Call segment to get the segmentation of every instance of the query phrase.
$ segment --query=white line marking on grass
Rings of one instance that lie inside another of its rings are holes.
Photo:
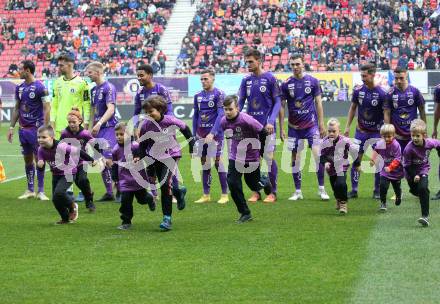
[[[17,180],[21,179],[25,177],[26,177],[26,175],[22,175],[22,176],[15,177],[13,178],[9,178],[2,182],[0,182],[0,184],[2,184]]]
[[[21,179],[26,177],[26,175],[22,175],[20,176],[11,178],[7,178],[5,181],[1,182],[0,183],[1,184],[7,183],[10,182]],[[45,172],[46,173],[50,171],[50,169],[46,169]]]
[[[16,154],[14,155],[0,155],[0,159],[2,157],[23,157],[21,154],[17,154],[19,155]]]

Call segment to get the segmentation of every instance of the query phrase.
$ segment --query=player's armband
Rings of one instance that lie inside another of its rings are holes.
[[[49,95],[45,95],[47,96],[44,96],[40,99],[44,102],[42,103],[45,103],[51,102],[51,99]]]

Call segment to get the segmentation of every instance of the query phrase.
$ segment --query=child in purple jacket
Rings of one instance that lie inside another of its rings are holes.
[[[425,227],[429,226],[429,201],[428,174],[430,169],[429,156],[431,149],[437,149],[437,153],[440,154],[440,140],[427,138],[427,128],[425,122],[419,118],[412,121],[410,128],[411,136],[411,140],[406,147],[403,154],[403,165],[406,179],[410,188],[410,193],[420,198],[420,201],[422,217],[418,221],[421,225]]]
[[[78,206],[66,192],[73,182],[77,173],[79,160],[83,160],[93,162],[92,167],[98,163],[94,159],[82,150],[76,148],[76,147],[65,142],[59,142],[54,138],[55,134],[53,128],[49,126],[43,126],[38,129],[38,142],[40,146],[38,150],[38,157],[37,168],[42,169],[47,161],[49,165],[52,173],[52,199],[55,207],[62,218],[55,224],[67,224],[78,219]],[[78,185],[85,194],[87,191],[82,183]]]
[[[171,115],[166,115],[167,105],[163,97],[158,95],[148,97],[144,102],[142,106],[148,117],[142,123],[139,134],[140,148],[140,158],[146,160],[147,164],[147,170],[153,172],[161,186],[161,199],[162,211],[164,216],[160,226],[161,231],[168,231],[172,229],[172,223],[171,219],[172,209],[172,194],[176,197],[178,210],[183,210],[185,207],[185,200],[186,188],[180,188],[175,183],[171,184],[172,177],[176,172],[178,162],[182,155],[180,145],[176,138],[176,130],[179,130],[189,142],[189,146],[190,154],[192,154],[195,140],[189,127],[182,121]]]
[[[61,132],[60,140],[71,139],[77,140],[80,144],[81,150],[85,150],[88,143],[92,144],[94,138],[93,137],[90,132],[82,127],[83,119],[81,114],[78,108],[72,108],[67,117],[68,125],[66,129]],[[75,185],[81,185],[80,189],[85,189],[86,192],[81,192],[84,196],[85,204],[87,209],[91,212],[95,212],[96,208],[93,202],[93,193],[91,189],[89,180],[87,176],[87,172],[84,170],[83,161],[79,160],[78,168],[77,173],[75,177]]]
[[[359,166],[358,151],[355,145],[351,143],[350,139],[340,134],[340,122],[335,118],[331,118],[327,124],[327,136],[323,138],[321,145],[320,163],[324,165],[330,179],[330,183],[336,199],[336,210],[338,210],[340,214],[344,215],[348,213],[347,202],[348,198],[346,177],[346,173],[350,165],[349,160],[349,155],[352,155],[355,160],[353,164],[354,168]]]
[[[370,162],[370,166],[378,165],[382,166],[380,173],[380,196],[381,204],[379,210],[383,212],[387,210],[386,198],[388,189],[391,182],[396,196],[395,203],[398,207],[401,203],[401,198],[402,194],[401,187],[401,180],[404,176],[403,172],[401,147],[395,136],[395,127],[391,124],[385,124],[381,127],[380,132],[382,139],[373,146],[373,154]]]
[[[117,229],[124,230],[130,229],[132,225],[131,221],[133,217],[133,200],[135,196],[139,204],[143,205],[147,204],[150,210],[154,211],[156,207],[152,195],[148,193],[142,183],[147,180],[146,172],[143,168],[139,173],[133,164],[139,160],[139,144],[131,139],[131,136],[126,132],[127,126],[124,122],[120,122],[115,127],[115,134],[117,143],[112,150],[112,179],[120,184],[119,185],[121,196],[121,205],[120,210],[122,223]],[[139,175],[134,172],[135,169],[139,174]]]

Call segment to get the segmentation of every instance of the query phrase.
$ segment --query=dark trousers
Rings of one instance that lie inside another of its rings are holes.
[[[90,183],[87,176],[87,172],[85,172],[82,166],[80,166],[75,177],[74,181],[78,188],[80,189],[84,196],[86,205],[90,204],[93,200],[93,195],[91,190]]]
[[[227,181],[231,196],[233,200],[236,205],[238,212],[243,215],[246,215],[251,213],[246,202],[243,191],[242,182],[242,175],[244,175],[245,182],[249,188],[253,191],[257,192],[262,189],[262,185],[260,182],[260,166],[252,172],[248,173],[242,173],[238,171],[237,172],[236,163],[234,160],[229,160],[228,170],[227,177]]]
[[[347,189],[346,176],[346,172],[341,176],[335,175],[329,176],[330,182],[334,195],[337,200],[343,201],[347,201]]]
[[[399,180],[393,180],[386,178],[388,177],[381,176],[380,179],[380,198],[382,203],[386,203],[386,198],[388,190],[390,183],[391,183],[397,198],[400,199],[402,194],[401,187],[401,181]]]
[[[150,201],[152,201],[152,196],[144,189],[136,191],[121,192],[121,205],[119,209],[121,216],[122,224],[130,224],[133,217],[133,200],[135,196],[137,201],[140,205],[146,205]]]
[[[172,161],[174,162],[170,162],[172,168],[168,168],[166,164],[167,162],[156,161],[151,165],[150,171],[154,169],[154,174],[160,184],[161,194],[161,202],[163,215],[171,216],[172,212],[172,193],[171,180],[175,170],[177,166],[177,160]]]
[[[418,183],[415,183],[413,177],[407,180],[410,189],[410,193],[414,195],[419,197],[420,201],[421,208],[421,212],[423,217],[428,217],[429,215],[429,202],[430,192],[428,186],[428,176],[426,175],[422,175]]]
[[[53,203],[56,209],[61,216],[62,220],[67,221],[69,220],[69,213],[73,202],[71,197],[66,193],[68,188],[72,185],[72,182],[68,182],[65,176],[61,175],[52,175],[52,197]],[[76,178],[74,175],[74,179]]]

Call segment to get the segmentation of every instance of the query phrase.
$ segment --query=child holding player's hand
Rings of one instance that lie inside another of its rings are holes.
[[[55,140],[55,132],[51,126],[43,126],[38,129],[38,142],[39,144],[37,168],[42,169],[47,161],[49,165],[52,173],[52,199],[55,207],[62,218],[55,224],[67,224],[78,219],[78,206],[66,192],[73,182],[77,173],[79,159],[92,162],[93,167],[99,162],[96,161],[84,151],[66,143]],[[83,184],[79,184],[80,189],[85,193],[88,189],[85,189]]]
[[[377,164],[382,165],[382,169],[380,173],[380,196],[381,204],[379,210],[383,212],[387,210],[386,197],[390,182],[393,187],[396,196],[395,203],[397,206],[401,204],[401,198],[402,194],[401,187],[401,180],[403,176],[402,158],[400,144],[395,138],[395,127],[391,124],[385,124],[381,127],[380,132],[382,139],[373,146],[373,154],[370,163],[371,167]]]

